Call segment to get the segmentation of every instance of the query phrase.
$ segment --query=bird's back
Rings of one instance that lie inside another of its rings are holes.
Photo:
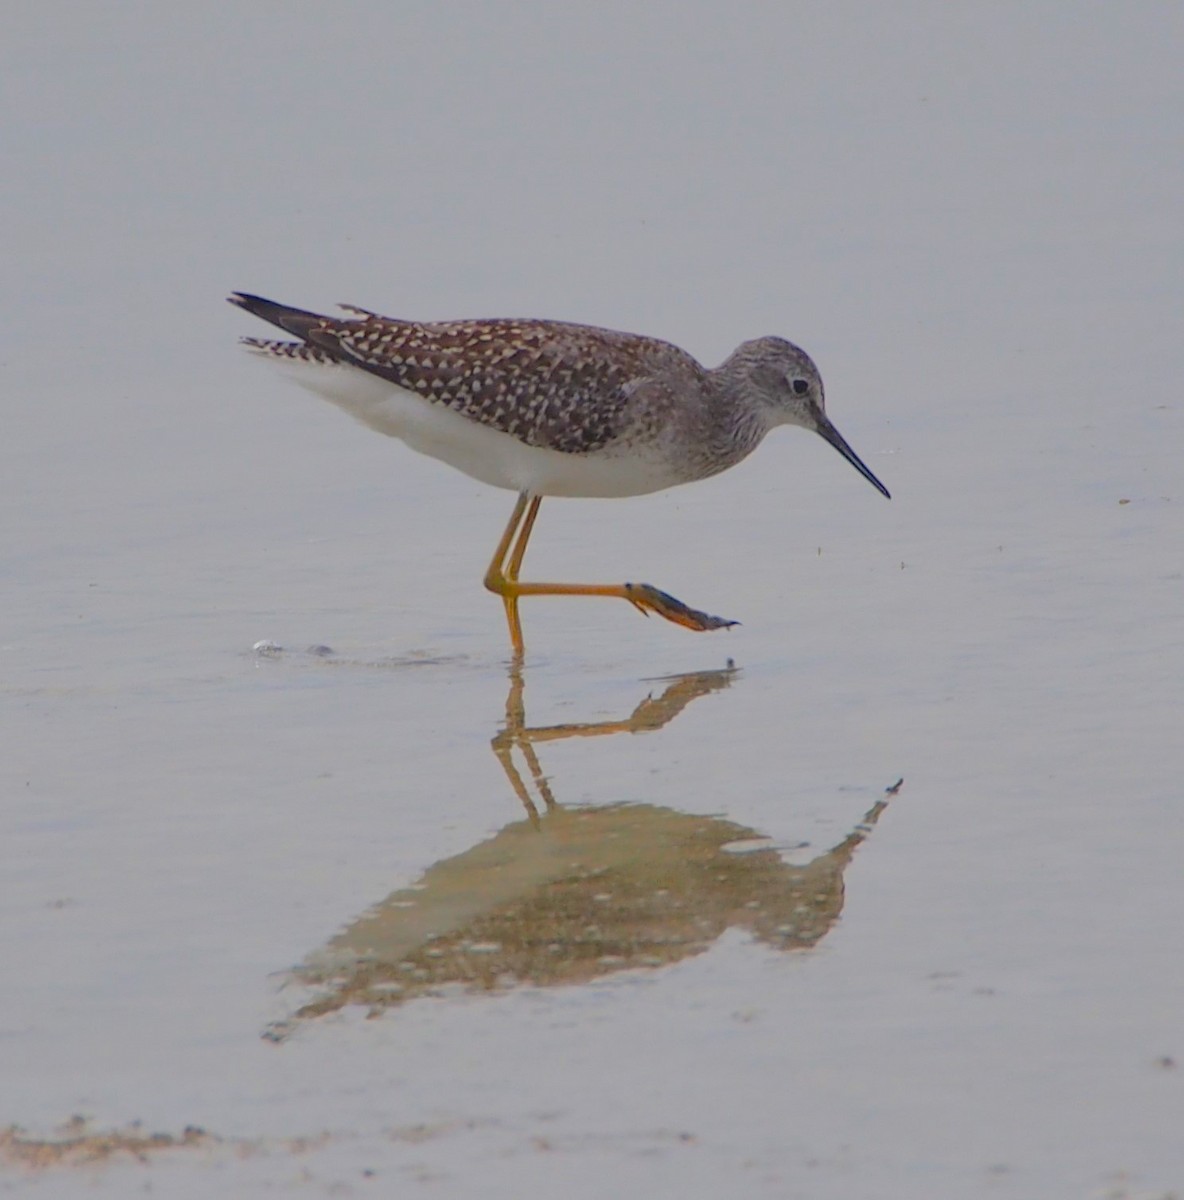
[[[658,339],[560,321],[500,318],[430,322],[405,321],[351,308],[343,319],[309,313],[243,295],[234,302],[303,339],[299,343],[245,339],[248,345],[266,356],[294,364],[338,363],[357,368],[469,419],[503,432],[526,444],[565,453],[590,454],[611,445],[629,426],[629,398],[639,383],[654,378],[701,380],[704,369],[685,351]]]

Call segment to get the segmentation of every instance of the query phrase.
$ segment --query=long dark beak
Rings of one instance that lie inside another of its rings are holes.
[[[888,490],[854,452],[825,414],[818,412],[817,417],[817,433],[833,447],[868,481],[887,498],[891,498]]]

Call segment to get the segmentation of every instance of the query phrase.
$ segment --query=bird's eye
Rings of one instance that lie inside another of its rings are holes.
[[[810,385],[808,380],[799,377],[792,380],[792,388],[795,394],[800,396],[808,393],[810,389]]]

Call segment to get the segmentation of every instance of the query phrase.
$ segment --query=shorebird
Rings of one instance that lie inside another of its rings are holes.
[[[485,587],[502,598],[515,656],[525,650],[517,602],[525,595],[613,596],[697,632],[737,624],[694,609],[648,583],[612,585],[522,582],[518,575],[543,497],[634,497],[713,476],[742,461],[777,425],[797,425],[816,432],[887,498],[890,493],[848,445],[825,413],[822,379],[812,359],[796,345],[771,335],[742,343],[718,368],[706,369],[684,350],[655,338],[559,321],[503,318],[428,322],[397,319],[343,304],[344,317],[324,316],[244,293],[232,293],[230,301],[298,340],[242,339],[246,347],[286,369],[294,381],[329,400],[367,425],[488,484],[519,493],[512,514],[484,577]]]

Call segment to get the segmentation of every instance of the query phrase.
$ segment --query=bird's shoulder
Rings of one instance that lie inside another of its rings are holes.
[[[608,446],[626,424],[630,396],[649,379],[690,380],[703,375],[703,369],[688,353],[663,340],[598,327],[548,320],[501,318],[427,322],[406,321],[365,313],[350,319],[328,320],[307,335],[310,343],[342,360],[531,444],[569,452],[588,452]]]

